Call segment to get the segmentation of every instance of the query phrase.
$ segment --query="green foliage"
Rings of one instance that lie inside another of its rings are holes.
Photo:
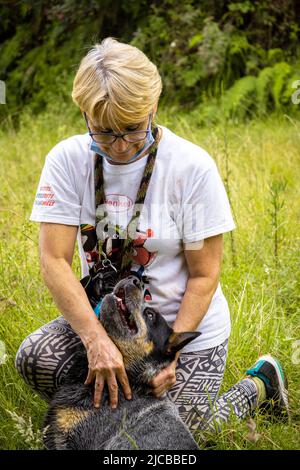
[[[17,59],[20,59],[24,46],[28,40],[28,30],[27,26],[19,25],[16,30],[15,34],[10,40],[5,42],[2,47],[1,50],[0,75],[4,76],[5,72],[10,68],[11,64],[15,63]]]
[[[28,0],[24,2],[16,2],[15,10],[9,6],[0,6],[0,18],[4,17],[3,27],[0,31],[0,79],[5,81],[7,93],[7,106],[0,108],[0,120],[9,113],[17,120],[24,105],[29,105],[35,112],[43,110],[50,100],[56,99],[70,102],[72,80],[81,59],[92,44],[109,35],[123,36],[127,41],[130,30],[135,27],[136,17],[143,18],[146,2],[142,1],[137,4],[132,0],[126,1],[126,10],[123,2],[117,2],[112,9],[110,0],[84,0],[80,3],[73,0],[41,0],[37,2]],[[17,16],[19,21],[14,22]]]
[[[287,83],[287,79],[290,77],[292,69],[290,65],[285,62],[281,62],[273,66],[273,75],[272,94],[275,104],[275,109],[280,109],[282,105],[281,98],[282,95]]]
[[[245,35],[238,36],[228,24],[222,29],[217,22],[210,17],[206,17],[202,10],[193,8],[192,2],[184,2],[170,10],[162,10],[162,7],[155,7],[147,19],[147,24],[136,31],[132,44],[144,50],[159,67],[162,74],[164,85],[164,95],[167,101],[176,102],[192,108],[204,98],[216,95],[222,83],[225,88],[234,82],[235,78],[244,75],[246,64],[246,55],[251,49]]]
[[[292,95],[294,91],[293,84],[300,75],[300,64],[295,64],[294,67],[285,62],[280,62],[271,67],[267,67],[261,70],[257,76],[246,76],[235,81],[234,85],[224,92],[219,100],[210,101],[208,104],[198,106],[193,112],[193,116],[201,123],[216,122],[225,118],[241,121],[247,118],[262,117],[274,110],[298,114],[298,108],[292,103]]]
[[[221,106],[224,111],[226,116],[231,117],[236,117],[242,119],[250,113],[254,111],[255,104],[256,98],[256,77],[250,76],[246,76],[236,81],[234,85],[225,93],[221,100]]]
[[[0,7],[1,24],[0,37],[0,80],[5,80],[7,93],[7,106],[0,106],[0,123],[9,113],[17,120],[24,106],[29,106],[36,112],[40,112],[52,101],[71,103],[70,93],[75,72],[80,61],[92,44],[107,36],[112,36],[141,48],[157,65],[163,78],[164,89],[162,98],[166,105],[179,106],[191,110],[201,106],[203,116],[214,116],[221,102],[229,116],[235,115],[242,119],[257,112],[261,115],[271,110],[288,110],[290,105],[289,88],[292,79],[297,79],[299,56],[300,15],[296,0],[248,0],[221,2],[190,0],[179,2],[175,0],[150,0],[113,2],[113,8],[110,0],[38,0],[27,0],[14,3],[13,9],[8,2]],[[257,80],[254,93],[253,84],[254,76]],[[250,103],[253,98],[258,103]]]
[[[284,195],[287,185],[287,181],[279,179],[272,180],[269,186],[270,200],[270,208],[267,210],[271,218],[272,234],[273,241],[274,245],[273,251],[274,255],[274,259],[276,268],[278,268],[279,260],[279,252],[280,244],[283,242],[286,235],[283,230],[283,222],[279,219],[283,218],[282,213],[285,207],[285,202]]]
[[[259,74],[256,81],[257,97],[257,106],[259,110],[259,113],[264,114],[270,106],[269,107],[270,91],[270,85],[273,79],[273,72],[272,67],[265,67]]]
[[[300,64],[295,64],[292,66],[285,62],[280,62],[271,67],[267,67],[261,71],[257,79],[257,110],[259,114],[263,114],[266,111],[271,111],[275,108],[277,110],[291,110],[293,105],[291,99],[291,97],[293,90],[290,83],[290,78],[292,74],[300,73]],[[286,98],[288,95],[288,101]]]
[[[297,57],[297,43],[295,37],[299,32],[299,19],[296,6],[293,1],[284,2],[277,0],[271,3],[266,1],[247,1],[223,3],[207,2],[198,2],[191,0],[184,2],[175,2],[171,0],[164,0],[159,5],[155,2],[151,6],[149,14],[134,35],[133,44],[145,51],[158,66],[162,73],[164,85],[164,96],[166,103],[179,104],[191,109],[214,98],[218,98],[237,81],[247,75],[256,76],[266,67],[272,67],[279,62],[293,63]],[[280,108],[281,95],[288,73],[281,68],[277,71],[281,76],[281,82],[276,78],[276,86],[273,92],[275,97],[273,103],[275,109]],[[251,78],[236,85],[236,92],[242,95],[244,89],[249,87]],[[293,25],[294,36],[290,38],[290,26]]]

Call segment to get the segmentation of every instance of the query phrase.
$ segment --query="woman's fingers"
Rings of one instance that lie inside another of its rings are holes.
[[[153,393],[157,398],[163,396],[171,387],[171,385],[169,384],[164,384],[164,386],[157,388],[156,387],[153,391]]]
[[[94,406],[97,408],[99,408],[101,403],[103,388],[104,388],[104,380],[101,374],[97,374],[95,383],[94,392]]]
[[[151,386],[156,389],[157,388],[166,387],[166,385],[172,384],[176,382],[176,378],[175,371],[171,371],[168,369],[164,369],[155,377],[154,377],[150,383]]]
[[[118,386],[116,378],[114,374],[113,374],[108,377],[107,382],[109,391],[110,403],[111,408],[113,409],[117,408],[118,402]]]
[[[163,370],[163,371],[154,378],[150,383],[153,389],[153,393],[156,397],[160,397],[164,395],[176,382],[176,377],[175,373],[170,373],[170,371]]]
[[[167,374],[164,370],[162,371],[150,381],[150,385],[154,388],[157,388],[165,384],[167,379]]]
[[[99,407],[101,403],[102,394],[104,387],[106,381],[108,388],[110,405],[113,409],[117,408],[118,404],[118,384],[116,375],[112,372],[104,375],[103,372],[97,374],[95,383],[94,402],[95,407]],[[132,393],[126,373],[124,368],[124,370],[119,372],[118,376],[118,380],[123,389],[124,395],[126,399],[131,400],[132,398]],[[91,373],[85,382],[86,384],[91,383],[93,375]],[[90,382],[87,382],[89,378]]]
[[[114,409],[118,406],[118,381],[121,386],[126,399],[132,399],[132,394],[125,368],[122,355],[112,341],[108,338],[107,343],[104,343],[104,347],[101,343],[93,343],[91,348],[87,349],[89,365],[89,369],[87,377],[85,381],[85,385],[91,385],[95,379],[94,402],[95,407],[100,407],[104,388],[107,384],[108,389],[110,406]]]
[[[127,375],[124,368],[119,373],[117,377],[117,378],[119,382],[122,387],[124,395],[126,399],[131,400],[132,398],[132,392],[129,383]]]
[[[89,368],[88,373],[88,375],[84,383],[84,385],[88,385],[92,383],[94,380],[95,376],[95,372],[93,371]]]

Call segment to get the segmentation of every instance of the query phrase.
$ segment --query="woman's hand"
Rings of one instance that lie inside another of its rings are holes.
[[[176,375],[175,371],[176,371],[177,360],[179,355],[176,355],[175,360],[168,366],[160,371],[149,383],[153,389],[152,394],[158,398],[164,395],[176,382]]]
[[[89,366],[89,370],[85,385],[91,384],[95,379],[94,407],[99,408],[101,403],[102,395],[105,383],[107,383],[109,392],[110,402],[111,409],[117,408],[118,402],[118,382],[119,382],[123,390],[125,398],[130,400],[132,398],[132,394],[127,375],[125,369],[122,354],[108,336],[96,339],[98,340],[89,341],[86,346]]]

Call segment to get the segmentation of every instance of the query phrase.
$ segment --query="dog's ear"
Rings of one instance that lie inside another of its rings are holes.
[[[166,349],[167,353],[175,353],[180,350],[189,343],[198,337],[202,333],[198,332],[184,332],[180,333],[172,332],[168,340],[168,341]]]

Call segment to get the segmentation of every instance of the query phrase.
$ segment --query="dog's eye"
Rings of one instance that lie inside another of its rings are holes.
[[[153,321],[155,317],[155,313],[152,310],[148,309],[146,309],[144,313],[145,313],[148,319],[152,321],[152,319]]]

